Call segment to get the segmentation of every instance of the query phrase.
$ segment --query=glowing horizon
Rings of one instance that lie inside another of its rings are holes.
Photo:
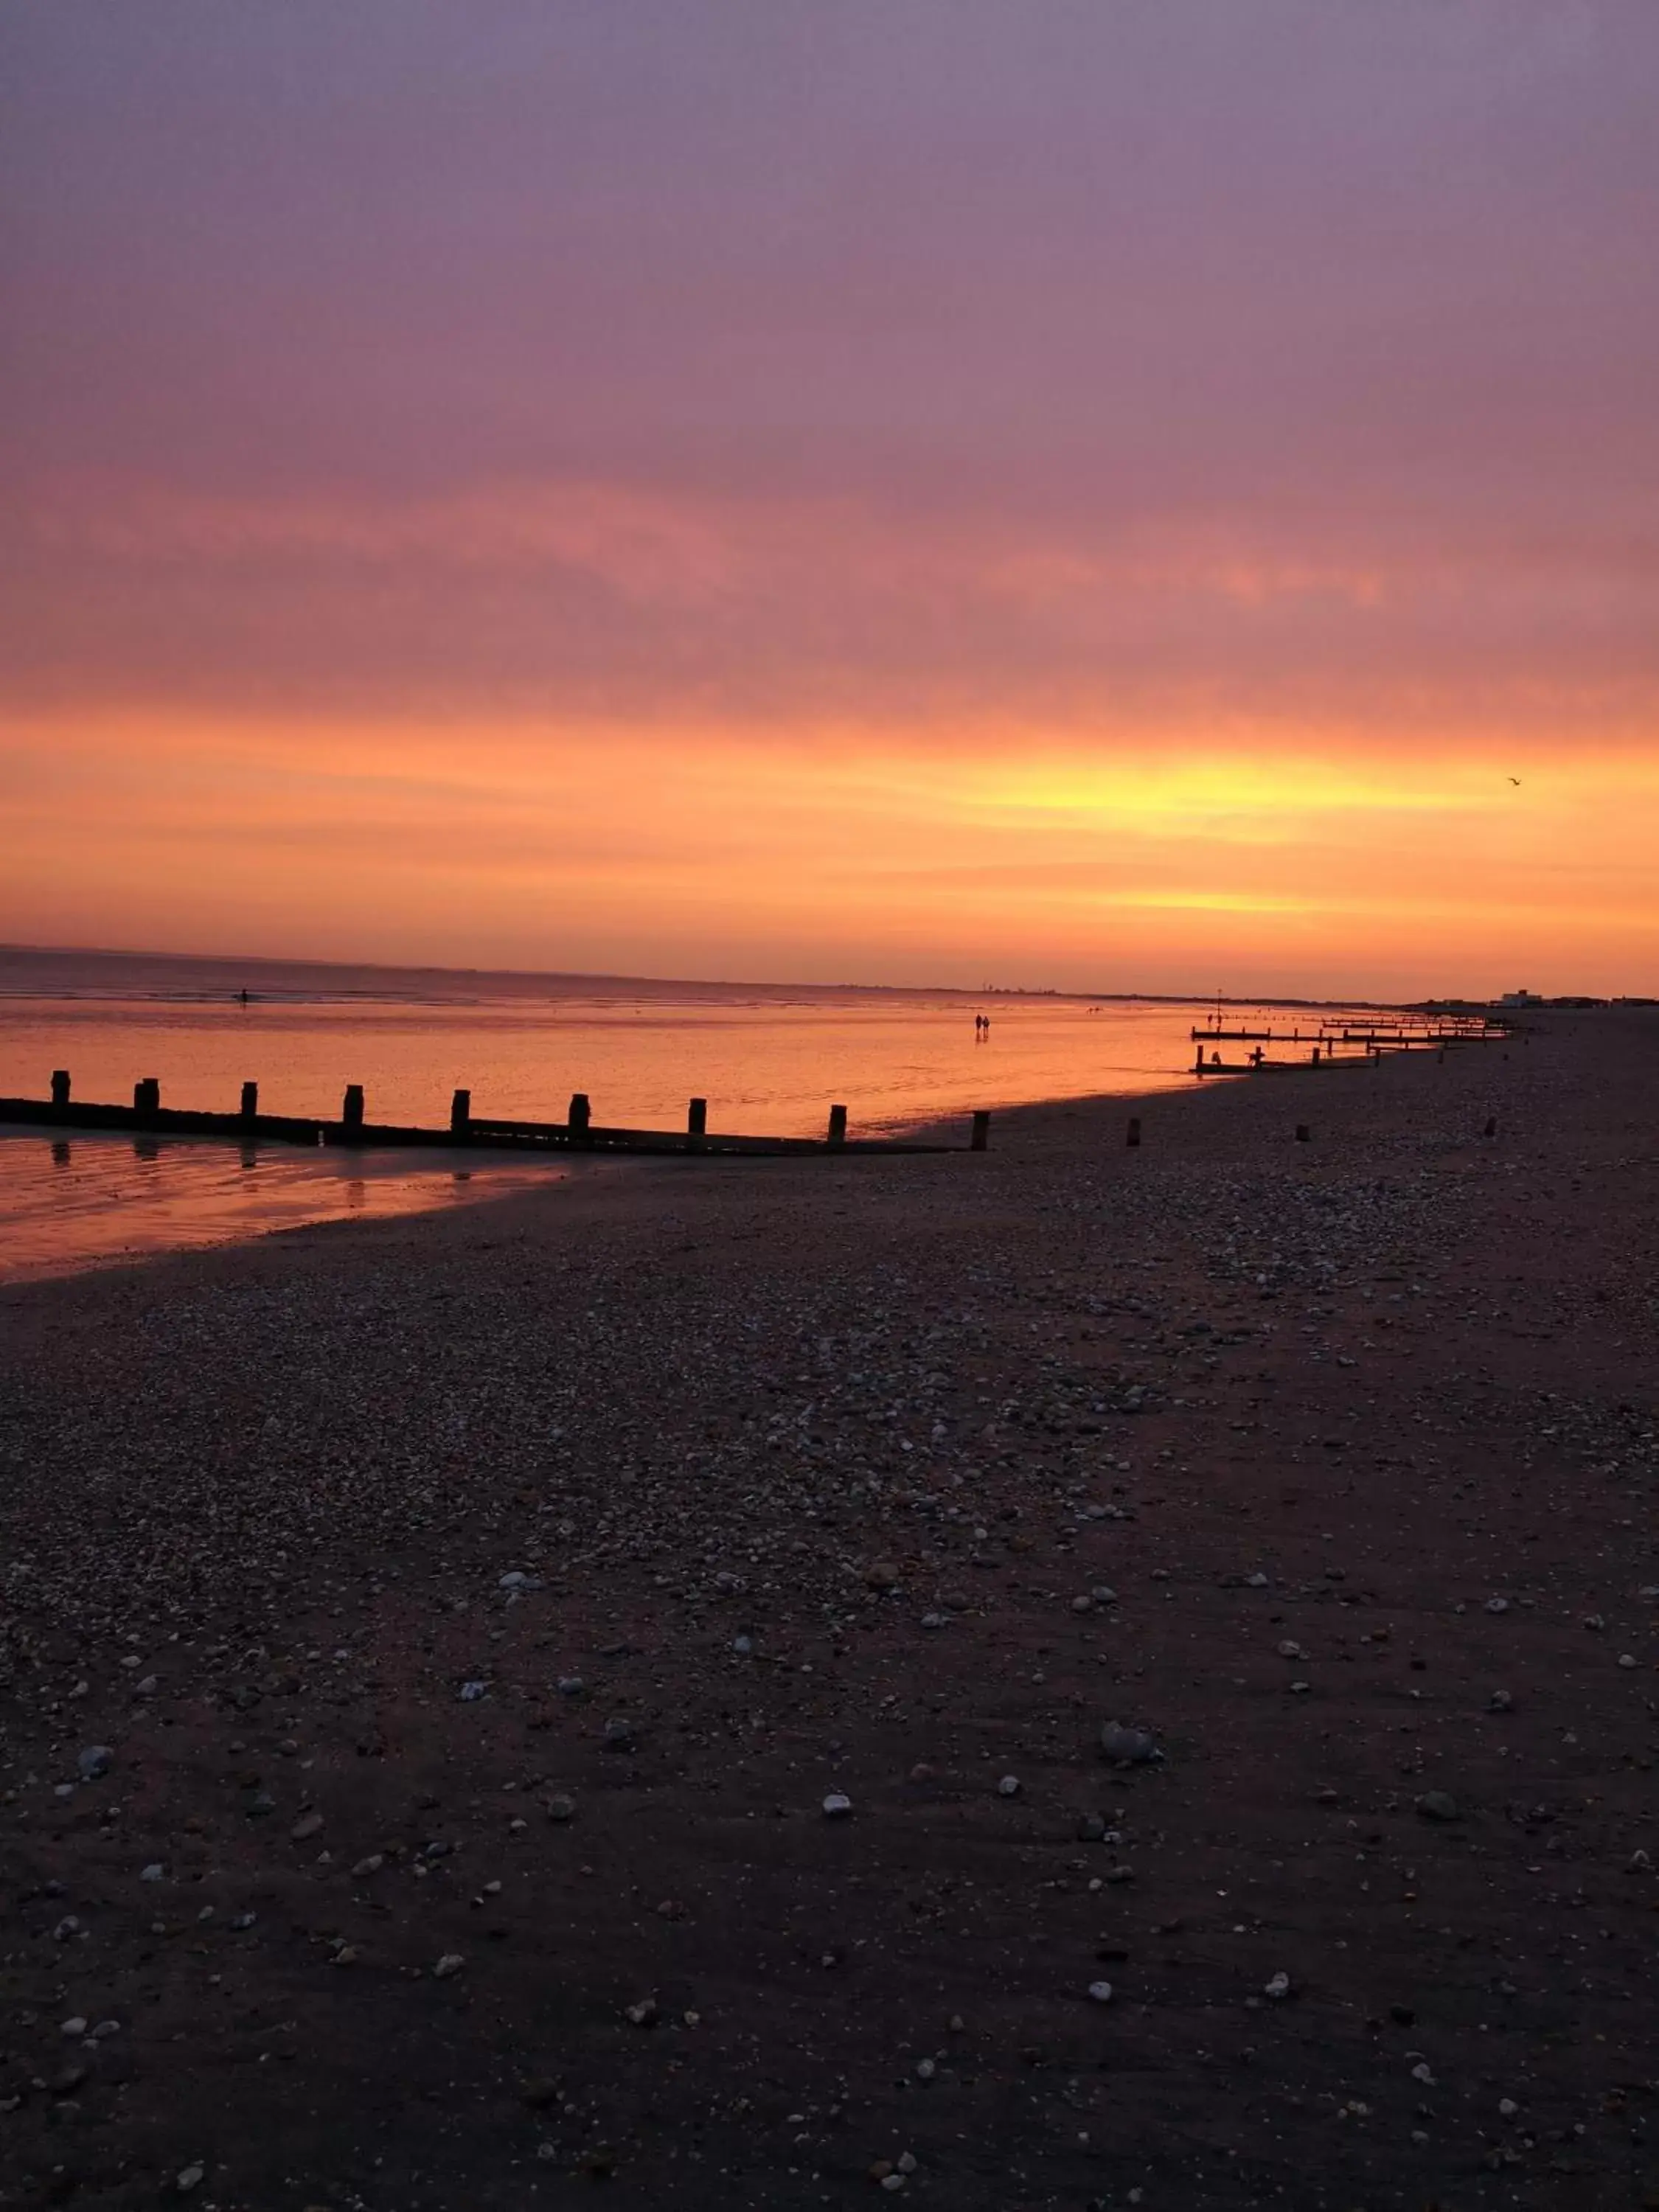
[[[0,938],[160,951],[674,975],[1385,997],[1659,989],[1659,562],[1648,507],[1659,464],[1659,279],[1642,212],[1659,204],[1659,15],[1627,5],[1336,15],[1316,0],[1182,0],[1158,12],[958,3],[799,15],[743,1],[557,17],[511,3],[202,21],[179,0],[74,0],[8,23],[3,250],[18,333],[7,368],[0,777],[9,832]]]

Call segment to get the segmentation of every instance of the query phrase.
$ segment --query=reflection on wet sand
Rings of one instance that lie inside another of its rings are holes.
[[[155,1135],[62,1138],[18,1130],[0,1133],[0,1280],[69,1273],[156,1253],[234,1241],[301,1225],[413,1212],[564,1179],[569,1169],[517,1160],[477,1161],[459,1170],[440,1155],[414,1152],[376,1165],[307,1149],[170,1139]]]

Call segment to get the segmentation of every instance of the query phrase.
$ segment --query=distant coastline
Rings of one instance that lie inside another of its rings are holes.
[[[1026,1000],[1152,1006],[1197,1004],[1324,1008],[1358,1006],[1417,1011],[1490,1007],[1500,996],[1448,995],[1395,999],[1364,993],[1311,994],[1278,991],[1073,989],[1034,985],[799,981],[738,977],[648,975],[605,970],[524,969],[150,951],[142,949],[0,943],[0,999],[53,994],[63,969],[73,964],[82,970],[76,994],[89,994],[101,981],[118,997],[143,970],[191,970],[221,980],[228,999],[246,986],[255,995],[289,995],[303,978],[344,1000],[418,998],[442,981],[477,993],[510,998],[533,996],[547,991],[680,995],[703,990],[794,1001],[857,994],[878,999]],[[1659,1002],[1647,997],[1528,996],[1526,1005],[1584,1009],[1603,1005],[1643,1006]],[[258,993],[254,980],[279,972],[289,981]],[[10,973],[14,966],[38,970],[32,979]]]

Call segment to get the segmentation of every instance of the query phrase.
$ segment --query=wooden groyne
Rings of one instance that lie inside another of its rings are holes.
[[[1477,1042],[1509,1035],[1507,1025],[1496,1020],[1445,1021],[1324,1024],[1309,1030],[1224,1028],[1213,1023],[1189,1029],[1190,1041],[1278,1043],[1370,1043],[1391,1049],[1437,1046],[1447,1042]]]
[[[239,1109],[233,1113],[162,1107],[159,1079],[137,1081],[131,1106],[75,1099],[69,1072],[57,1071],[46,1100],[0,1097],[0,1122],[55,1128],[281,1142],[303,1147],[476,1147],[518,1152],[747,1156],[982,1152],[988,1148],[989,1112],[973,1113],[968,1145],[848,1136],[847,1107],[830,1107],[827,1133],[822,1139],[738,1134],[709,1130],[706,1100],[691,1099],[684,1131],[642,1130],[594,1122],[587,1094],[574,1094],[563,1122],[544,1122],[474,1115],[470,1090],[454,1092],[448,1126],[439,1128],[369,1121],[362,1085],[347,1085],[337,1120],[261,1114],[256,1082],[243,1083]]]
[[[1228,1030],[1217,1025],[1191,1028],[1189,1035],[1197,1046],[1192,1073],[1200,1078],[1317,1069],[1376,1067],[1385,1056],[1433,1050],[1443,1059],[1449,1046],[1505,1041],[1511,1032],[1504,1023],[1489,1019],[1384,1023],[1373,1027],[1328,1026],[1314,1030]],[[1242,1060],[1224,1061],[1213,1048],[1223,1042],[1248,1042],[1255,1048]],[[1312,1048],[1306,1057],[1268,1058],[1267,1046],[1304,1045]]]

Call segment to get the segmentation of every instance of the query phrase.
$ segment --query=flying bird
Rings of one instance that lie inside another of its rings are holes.
[[[1507,779],[1515,787],[1520,787],[1521,779],[1510,775]]]

